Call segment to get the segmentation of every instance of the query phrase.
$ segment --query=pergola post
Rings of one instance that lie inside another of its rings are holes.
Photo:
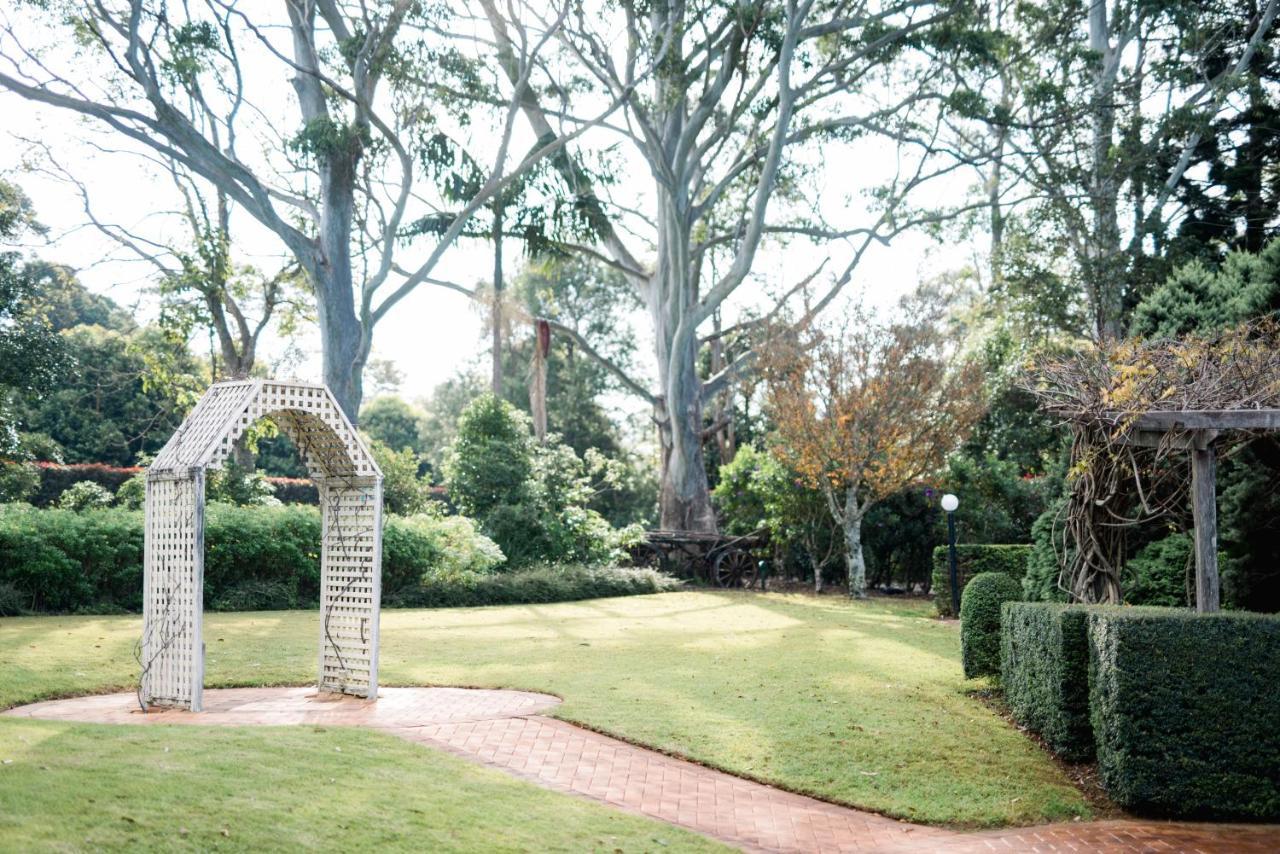
[[[1215,612],[1219,610],[1219,580],[1217,550],[1218,533],[1216,507],[1216,455],[1211,441],[1202,433],[1197,433],[1191,453],[1192,471],[1192,505],[1194,525],[1196,584],[1196,607],[1198,612]]]

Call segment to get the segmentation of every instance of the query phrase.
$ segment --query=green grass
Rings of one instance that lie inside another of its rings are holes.
[[[956,625],[929,619],[930,604],[886,600],[854,604],[836,599],[731,593],[691,592],[554,605],[427,611],[383,611],[380,673],[383,684],[446,684],[538,690],[564,697],[558,716],[649,746],[819,797],[914,820],[968,826],[1018,825],[1090,815],[1084,799],[1042,751],[964,691]],[[138,618],[80,617],[0,619],[0,707],[51,696],[129,686],[136,675],[130,648],[141,627]],[[208,685],[303,684],[313,678],[318,615],[307,612],[208,615],[205,630]]]
[[[7,719],[0,728],[0,769],[0,848],[8,851],[106,849],[276,850],[561,851],[721,851],[724,847],[680,829],[539,788],[492,770],[385,735],[360,730],[293,727],[248,729],[94,726]]]

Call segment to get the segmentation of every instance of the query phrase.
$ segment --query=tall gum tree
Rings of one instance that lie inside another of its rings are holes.
[[[937,107],[947,83],[928,55],[959,30],[966,5],[907,0],[885,3],[796,0],[789,2],[623,2],[598,8],[577,5],[555,34],[556,51],[539,57],[534,84],[523,91],[521,108],[534,133],[543,141],[557,137],[553,121],[576,127],[575,114],[594,100],[622,102],[621,114],[599,131],[623,143],[642,168],[610,187],[601,187],[567,150],[554,162],[581,205],[596,217],[597,242],[568,248],[604,258],[628,276],[646,306],[654,347],[656,390],[612,367],[625,386],[652,405],[661,443],[660,525],[671,530],[715,531],[703,455],[708,402],[751,368],[757,353],[746,345],[713,376],[699,374],[699,351],[709,340],[703,328],[752,279],[752,269],[765,240],[806,240],[823,256],[834,241],[848,257],[826,273],[798,320],[805,324],[845,287],[867,247],[939,215],[906,208],[908,193],[953,167],[939,163]],[[807,165],[815,156],[834,160],[844,143],[873,133],[895,142],[901,155],[864,220],[856,225],[830,222],[821,215],[821,170]],[[517,77],[516,46],[547,26],[534,5],[519,8],[482,0],[507,77]],[[826,260],[779,287],[780,297],[751,320],[721,330],[742,338],[777,317],[787,298],[818,280]],[[633,192],[639,179],[650,183],[639,210]]]
[[[1186,211],[1177,196],[1203,140],[1224,114],[1234,110],[1249,86],[1260,55],[1271,52],[1266,36],[1274,33],[1280,0],[1242,4],[1238,12],[1223,3],[1204,3],[1197,0],[1052,0],[1031,4],[994,0],[989,18],[994,62],[978,73],[968,104],[982,103],[986,131],[1001,141],[998,156],[982,150],[991,208],[993,268],[999,270],[1004,250],[1001,237],[1008,216],[1024,212],[1034,216],[1046,244],[1051,227],[1070,249],[1070,275],[1078,284],[1093,337],[1114,339],[1123,334],[1124,319]],[[963,131],[951,142],[961,150],[981,137]]]
[[[538,40],[513,42],[509,54],[516,74],[488,82],[475,74],[475,63],[440,34],[451,11],[447,5],[396,0],[378,4],[332,0],[288,0],[272,5],[218,0],[180,4],[148,0],[43,3],[11,9],[0,17],[0,87],[36,102],[83,116],[209,183],[274,236],[294,258],[313,288],[322,347],[323,377],[350,418],[357,417],[375,324],[418,285],[437,283],[432,273],[471,217],[515,179],[613,111],[606,102],[597,120],[584,120],[547,143],[514,153],[517,108],[534,56],[559,30],[554,11]],[[421,175],[434,150],[429,142],[442,132],[484,137],[490,157],[484,182],[429,243],[401,241],[404,223],[439,209],[438,197]],[[489,89],[485,102],[499,106],[485,119],[470,101],[465,115],[448,109],[452,91]],[[281,94],[287,80],[294,95]]]

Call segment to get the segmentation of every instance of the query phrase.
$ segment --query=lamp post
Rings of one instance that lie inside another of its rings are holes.
[[[948,493],[943,496],[940,503],[942,508],[947,514],[947,519],[949,550],[949,577],[953,614],[958,618],[960,611],[960,594],[958,578],[954,513],[958,508],[958,498],[953,494]]]

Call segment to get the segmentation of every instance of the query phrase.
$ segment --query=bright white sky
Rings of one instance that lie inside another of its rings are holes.
[[[116,245],[85,223],[80,197],[74,188],[47,174],[24,172],[24,166],[40,157],[27,140],[39,140],[50,147],[60,162],[87,185],[97,217],[143,231],[165,227],[156,214],[176,206],[172,187],[133,156],[102,153],[89,143],[107,141],[87,121],[0,90],[0,125],[9,135],[0,151],[0,172],[18,183],[33,199],[39,219],[50,228],[50,243],[30,247],[42,257],[77,269],[82,283],[136,310],[140,320],[154,316],[155,304],[146,291],[153,283],[154,269],[127,257]],[[412,399],[420,397],[488,352],[478,311],[464,295],[425,285],[398,304],[376,328],[373,358],[391,359],[406,376],[400,393]],[[889,306],[920,281],[972,262],[980,247],[953,243],[943,247],[920,235],[906,235],[867,252],[846,294],[880,309]],[[880,181],[893,167],[893,147],[870,141],[854,150],[842,145],[838,153],[818,152],[826,189],[824,207],[834,199],[855,209],[834,212],[842,222],[868,223],[871,217],[856,210],[862,190]],[[809,273],[827,250],[798,245],[787,251],[765,247],[753,268],[757,280],[744,285],[728,315],[747,306],[766,304],[766,291],[783,288]],[[490,278],[492,257],[489,245],[465,241],[452,249],[434,276],[470,285]],[[241,213],[232,226],[237,238],[237,259],[274,271],[283,255],[278,240]],[[319,377],[319,335],[312,329],[290,343],[304,356],[300,364],[282,366],[281,373],[312,379]],[[643,169],[628,169],[620,195],[643,201],[653,197]],[[972,175],[930,189],[932,203],[943,204],[959,199]],[[251,75],[276,74],[282,96],[293,97],[282,65],[265,64]],[[260,354],[267,363],[278,362],[287,344],[275,337],[265,342]],[[638,341],[639,363],[651,379],[651,344]],[[839,246],[831,248],[831,269],[842,269],[849,252]],[[519,249],[513,246],[506,263],[508,271],[518,269]],[[642,408],[635,399],[616,402],[628,412]],[[634,326],[642,334],[646,324],[640,319]]]

